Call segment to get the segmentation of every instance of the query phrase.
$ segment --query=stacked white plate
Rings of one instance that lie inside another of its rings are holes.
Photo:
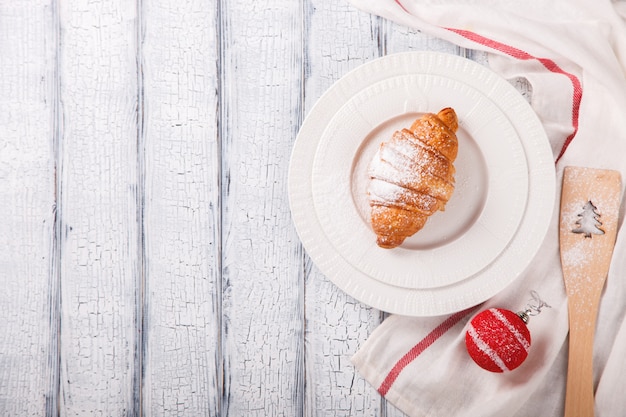
[[[552,152],[541,123],[525,99],[506,81],[490,70],[470,60],[453,55],[427,52],[412,52],[387,56],[362,65],[339,80],[321,97],[303,123],[294,146],[289,173],[289,198],[295,226],[308,254],[324,274],[345,292],[364,303],[384,311],[403,315],[430,316],[452,313],[477,304],[496,294],[519,276],[535,255],[546,233],[554,207],[555,175]],[[426,112],[435,113],[446,107],[453,107],[459,119],[455,191],[445,210],[432,215],[424,228],[396,249],[379,249],[369,221],[369,207],[367,199],[368,165],[381,142],[389,138],[394,131],[410,126],[415,119]]]

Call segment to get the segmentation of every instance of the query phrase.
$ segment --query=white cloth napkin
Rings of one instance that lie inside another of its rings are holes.
[[[482,305],[447,317],[425,318],[390,316],[372,334],[352,359],[356,368],[387,399],[410,416],[563,416],[567,359],[568,313],[558,249],[558,211],[563,167],[571,165],[618,170],[626,181],[626,46],[625,3],[602,0],[537,0],[515,1],[461,0],[446,1],[410,0],[349,0],[358,8],[447,40],[464,47],[488,52],[490,67],[506,78],[525,77],[532,84],[532,105],[544,126],[552,146],[557,172],[557,199],[551,225],[540,251],[526,271],[509,287]],[[598,317],[594,350],[594,379],[597,416],[626,416],[626,397],[623,393],[626,379],[626,234],[622,229],[623,204],[617,242]],[[492,306],[518,311],[528,304],[531,290],[535,290],[551,307],[529,321],[532,343],[527,361],[513,372],[494,375],[477,367],[466,352],[464,338],[467,323],[474,313]]]

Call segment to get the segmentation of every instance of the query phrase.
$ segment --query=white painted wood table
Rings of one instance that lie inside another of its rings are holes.
[[[0,0],[0,349],[0,416],[400,416],[355,371],[348,359],[385,316],[339,291],[310,261],[300,243],[291,220],[287,196],[287,176],[290,153],[301,122],[323,92],[350,69],[385,54],[409,50],[436,50],[477,57],[446,43],[355,10],[346,1],[322,0]]]

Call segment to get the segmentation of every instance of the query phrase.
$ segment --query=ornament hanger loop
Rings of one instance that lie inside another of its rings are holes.
[[[547,308],[551,308],[551,306],[541,299],[539,295],[536,291],[532,290],[531,293],[532,299],[528,303],[525,310],[521,311],[517,313],[520,318],[527,324],[529,321],[531,316],[535,316],[541,313],[541,311],[544,307]]]
[[[524,311],[527,315],[531,316],[535,316],[541,313],[541,311],[544,307],[547,308],[551,308],[551,306],[541,299],[539,295],[536,291],[532,290],[531,292],[532,299],[528,303],[526,308]]]

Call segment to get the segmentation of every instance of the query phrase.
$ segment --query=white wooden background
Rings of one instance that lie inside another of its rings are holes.
[[[451,45],[358,11],[342,0],[0,0],[0,416],[401,416],[356,373],[348,359],[385,316],[342,293],[308,260],[291,221],[286,191],[289,157],[300,123],[323,92],[350,69],[385,54],[409,50],[435,50],[478,57]]]

